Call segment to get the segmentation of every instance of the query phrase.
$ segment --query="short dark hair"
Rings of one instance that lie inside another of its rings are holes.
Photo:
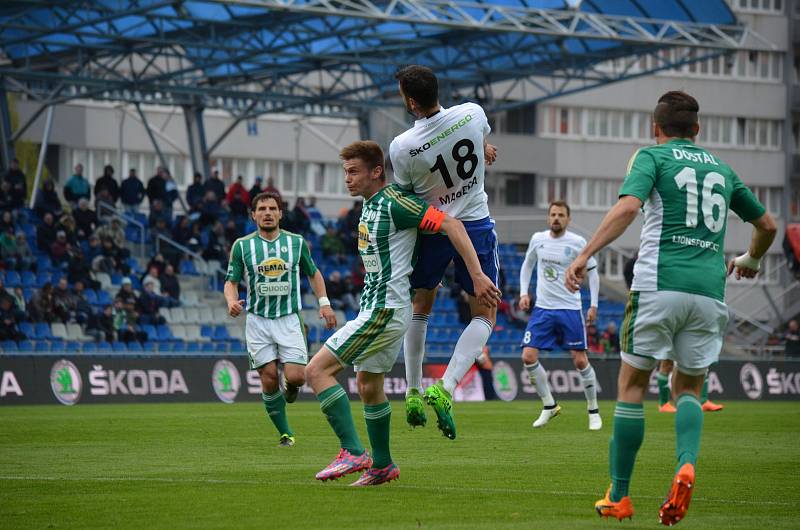
[[[385,179],[386,175],[384,163],[384,155],[380,146],[375,141],[356,141],[343,148],[340,153],[340,158],[345,161],[357,158],[361,160],[371,169],[381,167],[381,178]]]
[[[569,206],[567,202],[563,200],[553,200],[555,201],[551,201],[548,207],[548,216],[553,206],[561,207],[565,208],[567,211],[567,216],[570,217],[571,215],[571,211]]]
[[[438,101],[438,80],[432,69],[418,65],[409,65],[397,71],[394,78],[398,81],[404,95],[415,100],[418,105],[424,109],[429,109],[434,107]]]
[[[259,202],[270,199],[274,200],[277,204],[278,208],[282,213],[283,209],[283,204],[281,198],[277,193],[269,191],[258,193],[252,200],[251,203],[251,211],[255,211]]]
[[[695,136],[695,127],[698,122],[699,105],[696,99],[682,91],[669,91],[660,97],[654,111],[654,122],[658,124],[665,135],[670,137],[689,138]]]

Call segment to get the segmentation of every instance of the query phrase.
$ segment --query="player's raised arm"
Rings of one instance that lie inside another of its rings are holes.
[[[606,246],[618,238],[636,218],[643,205],[642,200],[632,195],[622,196],[605,217],[591,239],[565,272],[565,284],[570,293],[578,290],[584,278],[589,259]]]
[[[483,272],[476,252],[462,222],[449,216],[445,216],[441,226],[456,250],[464,261],[473,283],[475,296],[482,304],[494,308],[501,299],[501,292]]]
[[[520,292],[519,307],[524,311],[529,311],[531,304],[530,296],[528,293],[533,271],[536,266],[537,260],[537,254],[535,246],[535,240],[532,236],[522,265],[520,271]]]

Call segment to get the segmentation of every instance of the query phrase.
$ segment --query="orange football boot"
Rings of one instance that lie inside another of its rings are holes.
[[[717,404],[707,399],[702,405],[702,410],[705,412],[712,412],[721,411],[724,407],[723,405]]]
[[[676,413],[676,408],[670,401],[659,407],[659,412],[662,413]]]
[[[620,501],[616,502],[611,501],[610,496],[611,490],[611,486],[609,486],[603,499],[599,500],[595,503],[595,510],[602,518],[614,517],[620,521],[626,518],[632,519],[634,512],[630,496],[623,497]]]
[[[683,465],[675,476],[667,499],[662,505],[659,511],[659,521],[666,526],[672,526],[682,520],[685,516],[694,490],[695,480],[695,470],[692,464],[688,463]]]

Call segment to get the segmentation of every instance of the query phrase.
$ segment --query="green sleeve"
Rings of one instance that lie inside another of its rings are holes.
[[[418,228],[422,222],[429,205],[417,196],[402,189],[398,186],[392,186],[386,190],[386,196],[392,201],[391,210],[392,219],[395,225],[399,229]]]
[[[762,216],[766,212],[765,208],[746,185],[741,181],[737,175],[733,172],[733,190],[731,196],[730,207],[743,221],[748,222]]]
[[[655,184],[656,178],[656,167],[654,157],[648,152],[640,149],[636,151],[629,161],[627,173],[619,193],[620,197],[628,195],[636,197],[643,202],[646,202]]]
[[[241,248],[241,241],[237,240],[234,243],[232,248],[228,265],[228,269],[226,274],[225,281],[229,281],[237,284],[242,280],[243,272],[243,260]]]
[[[303,239],[301,242],[301,251],[300,255],[299,264],[301,271],[309,277],[314,276],[318,270],[310,254],[309,248]]]

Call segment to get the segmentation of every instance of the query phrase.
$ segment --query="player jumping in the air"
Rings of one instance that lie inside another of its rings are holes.
[[[561,338],[563,346],[570,351],[574,365],[579,371],[588,406],[589,430],[598,430],[602,428],[602,420],[598,409],[596,375],[587,358],[586,325],[583,318],[580,292],[569,292],[562,281],[565,270],[586,244],[585,238],[567,230],[570,220],[570,208],[565,201],[554,201],[548,207],[548,230],[534,233],[530,241],[520,273],[520,309],[529,310],[531,302],[528,292],[534,266],[537,271],[536,298],[533,311],[522,340],[522,358],[531,381],[536,387],[544,407],[538,419],[533,422],[533,427],[542,427],[560,413],[561,408],[553,398],[547,379],[547,374],[538,359],[538,350],[551,350],[557,347],[557,339]],[[599,291],[599,280],[595,260],[591,259],[588,265],[588,274],[590,290],[590,307],[585,320],[590,324],[596,320]]]
[[[703,414],[699,398],[707,368],[718,359],[729,314],[724,301],[726,274],[724,243],[729,209],[755,227],[748,252],[732,260],[726,272],[736,271],[736,278],[753,278],[760,270],[760,262],[776,235],[775,221],[727,164],[693,142],[699,131],[697,100],[683,92],[671,91],[660,97],[653,116],[653,132],[658,144],[638,150],[630,160],[618,203],[612,208],[586,246],[566,272],[565,284],[572,291],[578,290],[590,258],[622,234],[644,208],[639,256],[621,330],[621,359],[618,394],[609,454],[612,485],[594,507],[601,516],[622,519],[634,513],[628,490],[636,457],[644,437],[643,399],[657,361],[669,358],[677,364],[672,383],[676,406],[676,466],[671,488],[659,511],[659,521],[668,526],[684,519],[695,487],[695,468],[700,448]]]
[[[319,480],[336,479],[350,473],[365,470],[353,486],[377,485],[399,477],[399,469],[392,461],[389,444],[391,407],[384,392],[384,376],[394,365],[411,317],[411,303],[409,277],[412,271],[418,230],[446,231],[448,239],[462,258],[480,300],[490,306],[496,305],[500,295],[493,283],[482,271],[475,251],[461,222],[428,205],[419,198],[395,185],[385,185],[384,153],[376,142],[360,141],[345,147],[339,155],[344,162],[345,182],[350,194],[365,198],[358,229],[358,249],[366,271],[364,289],[361,294],[359,314],[334,334],[311,360],[306,370],[307,378],[319,400],[322,411],[339,439],[341,449],[334,461],[315,476]],[[347,364],[355,367],[372,453],[371,457],[362,444],[356,431],[346,391],[338,383],[335,377]]]
[[[279,228],[282,212],[282,201],[276,193],[264,192],[253,198],[251,205],[252,215],[258,230],[233,242],[224,289],[229,314],[234,318],[246,310],[246,342],[251,369],[257,370],[261,378],[263,402],[268,416],[280,434],[279,446],[292,446],[296,441],[288,422],[285,403],[295,401],[300,387],[304,384],[304,368],[307,362],[307,347],[304,326],[301,316],[300,271],[308,276],[313,292],[319,298],[320,314],[328,329],[336,327],[336,318],[328,300],[323,276],[314,263],[303,237]],[[246,272],[247,300],[240,300],[238,286]],[[285,393],[280,393],[278,362],[283,365],[286,389]]]
[[[462,221],[478,255],[483,272],[497,285],[498,270],[497,239],[484,190],[484,166],[495,161],[496,149],[485,141],[491,129],[483,109],[475,103],[466,103],[449,108],[440,107],[437,77],[429,68],[413,65],[396,72],[400,93],[408,112],[417,118],[414,127],[395,138],[390,145],[390,156],[396,182],[404,189],[421,197],[429,204]],[[442,380],[425,390],[424,399],[436,411],[438,427],[446,437],[454,439],[457,431],[451,413],[453,392],[487,343],[495,323],[496,309],[479,303],[470,275],[464,263],[444,234],[427,232],[420,236],[419,260],[411,276],[411,287],[415,290],[412,320],[404,340],[404,353],[408,386],[406,406],[407,422],[413,426],[425,426],[426,420],[421,393],[422,367],[428,321],[435,299],[437,288],[448,265],[454,260],[456,279],[470,296],[471,320],[457,342],[451,359]]]

